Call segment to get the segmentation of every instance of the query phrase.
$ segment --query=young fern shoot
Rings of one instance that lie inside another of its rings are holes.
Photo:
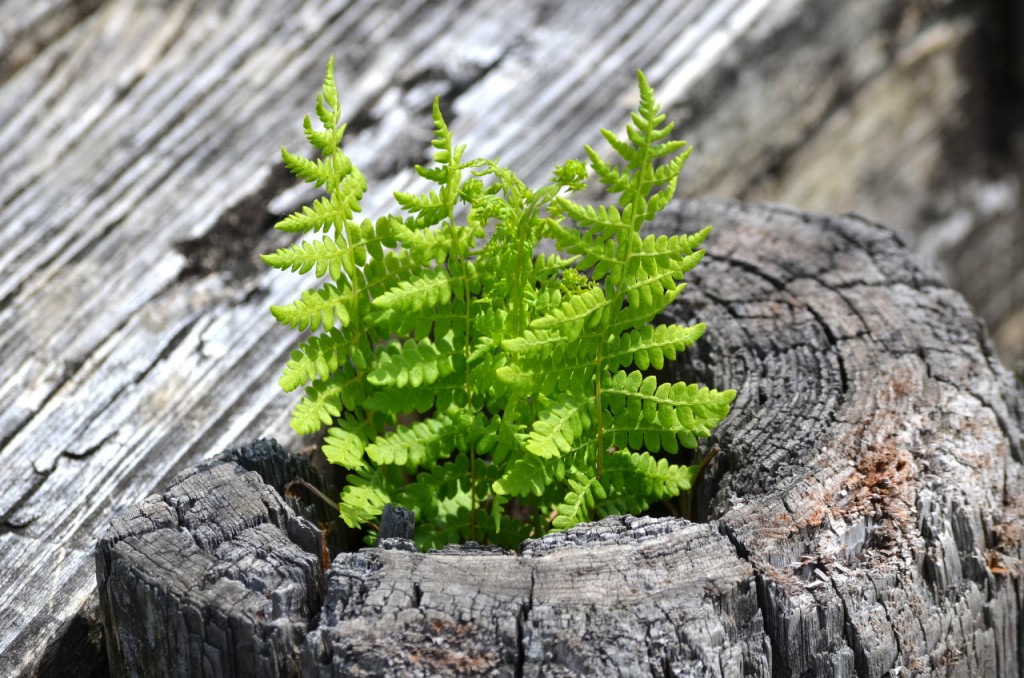
[[[668,138],[671,131],[642,72],[638,76],[641,101],[624,138],[602,131],[618,160],[611,163],[586,146],[590,169],[618,205],[590,206],[570,198],[587,184],[588,166],[577,159],[556,167],[549,183],[534,191],[510,170],[486,159],[463,160],[465,147],[455,145],[436,100],[433,108],[434,164],[415,171],[436,187],[421,194],[395,193],[398,211],[375,219],[357,218],[367,182],[339,147],[344,133],[331,60],[315,107],[322,131],[306,117],[303,129],[320,158],[309,160],[282,150],[285,163],[294,174],[325,189],[327,195],[277,224],[282,230],[319,235],[263,257],[270,266],[314,275],[320,283],[291,304],[270,309],[277,320],[310,335],[292,354],[279,383],[287,392],[306,386],[291,423],[303,435],[328,427],[323,450],[328,459],[349,471],[338,508],[349,526],[372,526],[388,502],[416,511],[418,545],[433,548],[469,539],[515,547],[524,538],[610,514],[643,512],[653,503],[689,490],[702,466],[669,462],[683,448],[694,449],[727,414],[735,393],[680,383],[662,383],[642,371],[662,366],[702,336],[704,324],[687,327],[651,323],[682,292],[684,275],[700,261],[708,228],[691,235],[641,236],[641,231],[672,199],[689,146]],[[559,254],[536,253],[542,239],[554,239]]]

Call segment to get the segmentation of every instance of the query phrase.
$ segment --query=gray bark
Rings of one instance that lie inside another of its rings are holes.
[[[942,0],[693,0],[538,3],[529,1],[287,0],[271,3],[117,0],[9,0],[0,6],[0,486],[0,675],[89,675],[104,661],[92,546],[112,518],[209,453],[266,435],[303,449],[288,427],[289,398],[274,383],[296,337],[270,320],[266,306],[288,302],[305,282],[266,269],[255,256],[287,243],[270,227],[281,214],[310,197],[279,169],[278,147],[305,148],[299,121],[310,108],[328,54],[335,53],[348,128],[346,147],[370,179],[366,214],[380,213],[392,190],[414,189],[410,164],[429,159],[429,102],[440,94],[454,134],[472,155],[497,155],[534,185],[546,180],[551,164],[582,155],[582,144],[600,142],[597,127],[621,130],[635,98],[634,68],[643,68],[680,132],[697,148],[683,175],[682,192],[785,201],[828,212],[857,209],[903,231],[915,247],[938,259],[992,328],[1008,360],[1024,345],[1020,169],[1019,116],[995,94],[1012,91],[989,77],[1004,53],[988,34],[991,21],[979,4]]]
[[[732,413],[712,442],[722,448],[701,487],[704,524],[670,518],[614,517],[526,543],[515,553],[468,544],[422,555],[395,538],[378,548],[338,554],[320,580],[312,570],[316,545],[297,550],[292,518],[266,519],[268,503],[213,499],[248,496],[258,482],[221,464],[178,480],[166,494],[119,518],[98,553],[106,618],[115,674],[136,675],[155,665],[170,675],[184,675],[206,656],[210,675],[237,675],[232,652],[256,642],[256,657],[274,656],[294,676],[366,675],[881,676],[888,675],[1021,676],[1024,633],[1021,617],[1022,399],[969,307],[884,228],[855,217],[828,218],[776,207],[694,200],[673,211],[658,226],[669,233],[715,224],[708,255],[669,317],[685,323],[698,318],[710,327],[698,350],[669,369],[675,376],[740,391]],[[284,584],[279,565],[264,582],[257,567],[246,575],[247,591],[214,597],[218,570],[236,561],[237,546],[220,556],[233,535],[256,523],[277,535],[259,547],[275,562],[309,562]],[[202,610],[182,641],[165,641],[149,622],[146,660],[119,649],[143,635],[132,624],[152,613],[170,630],[181,609]],[[264,608],[283,585],[300,604],[256,622],[229,623],[256,591]],[[204,513],[214,524],[183,526],[171,508],[185,494],[200,506],[213,501],[224,514]],[[183,544],[170,552],[200,567],[161,557],[171,539]],[[208,621],[226,619],[237,635],[226,637]],[[205,648],[201,657],[182,653],[186,647]],[[110,592],[139,591],[134,601]]]

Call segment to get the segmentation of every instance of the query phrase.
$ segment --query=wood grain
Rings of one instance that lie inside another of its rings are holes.
[[[834,171],[778,172],[812,134],[827,149],[825,128],[887,74],[907,73],[907,53],[920,54],[931,20],[947,2],[706,0],[587,3],[359,1],[205,2],[153,3],[129,0],[78,3],[12,1],[0,7],[0,257],[0,674],[41,672],[56,664],[69,672],[89,672],[101,663],[91,548],[111,516],[156,490],[201,457],[266,434],[298,447],[287,425],[291,400],[277,392],[276,376],[295,339],[271,322],[265,308],[296,296],[302,282],[266,271],[254,256],[284,243],[270,228],[277,217],[309,197],[278,169],[278,146],[302,149],[300,117],[309,110],[327,55],[334,52],[350,127],[346,147],[371,180],[365,211],[381,212],[391,192],[416,186],[409,165],[429,157],[429,102],[440,94],[453,130],[475,155],[495,154],[534,182],[597,138],[597,127],[620,128],[635,97],[633,70],[642,67],[697,152],[684,177],[685,192],[747,194],[767,178],[841,174]],[[927,195],[930,169],[946,159],[936,154],[905,176],[904,194]],[[957,118],[961,94],[940,98],[928,123],[945,130]],[[927,55],[955,54],[976,24],[966,15],[965,28]],[[871,167],[899,166],[902,150],[882,143]],[[912,117],[930,100],[925,90],[905,114]]]

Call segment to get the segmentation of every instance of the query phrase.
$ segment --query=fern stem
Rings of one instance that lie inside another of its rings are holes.
[[[513,297],[513,336],[520,336],[524,329],[524,315],[522,309],[522,290],[523,248],[525,215],[520,215],[517,226],[515,257],[515,267],[511,289]]]
[[[466,409],[472,409],[473,395],[474,390],[470,376],[469,360],[471,351],[472,333],[472,324],[470,282],[462,246],[460,230],[455,220],[453,201],[448,201],[448,225],[451,230],[451,236],[454,244],[453,261],[462,284],[463,320],[464,335],[462,349],[464,367],[463,386],[466,398]],[[477,540],[477,525],[476,516],[478,505],[477,493],[476,446],[471,443],[468,448],[470,471],[470,500],[469,535],[471,540]],[[458,192],[453,190],[453,195],[457,196]]]
[[[595,364],[594,380],[595,386],[595,399],[597,434],[597,447],[595,465],[595,472],[596,478],[600,479],[603,471],[603,458],[605,450],[601,379],[604,367],[603,362],[604,343],[600,342],[598,349]]]
[[[603,459],[605,452],[601,380],[605,370],[604,351],[615,315],[621,310],[626,296],[627,282],[624,276],[633,255],[634,234],[638,234],[646,219],[646,214],[638,211],[638,201],[646,198],[651,180],[647,178],[653,171],[649,142],[643,145],[643,154],[638,173],[623,192],[623,198],[629,198],[631,209],[629,228],[620,231],[620,235],[626,238],[624,254],[621,258],[621,269],[623,273],[618,282],[613,285],[611,301],[605,309],[602,325],[602,334],[599,341],[595,361],[595,398],[597,429],[597,450],[595,464],[595,477],[601,479],[603,469]]]

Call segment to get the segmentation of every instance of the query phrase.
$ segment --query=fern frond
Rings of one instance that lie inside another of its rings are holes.
[[[419,473],[415,481],[407,485],[396,494],[396,500],[404,506],[414,509],[416,514],[416,542],[427,548],[440,548],[447,544],[460,542],[469,536],[468,515],[474,504],[471,492],[473,481],[468,458],[464,455],[460,455],[449,461],[433,465],[429,470]]]
[[[308,329],[314,331],[321,327],[328,329],[334,326],[336,317],[343,328],[351,322],[351,314],[349,307],[353,302],[353,293],[344,282],[337,284],[328,284],[317,290],[305,290],[299,299],[285,306],[271,306],[271,312],[278,321],[300,331]]]
[[[402,313],[415,313],[427,308],[435,307],[449,302],[452,294],[450,277],[447,271],[441,268],[427,271],[420,275],[411,279],[401,281],[395,286],[375,298],[371,304],[376,308],[396,311]]]
[[[314,129],[310,116],[306,115],[302,123],[305,135],[310,144],[319,151],[324,158],[336,153],[344,135],[346,125],[340,123],[340,105],[334,75],[334,61],[332,56],[328,62],[321,91],[317,96],[315,111],[323,127],[322,131]]]
[[[638,371],[630,372],[620,371],[604,380],[602,392],[615,419],[605,430],[612,435],[613,444],[621,448],[675,451],[675,439],[686,448],[696,448],[698,437],[708,437],[711,431],[728,413],[730,404],[735,397],[735,391],[718,391],[685,383],[659,384],[654,376],[645,377]]]
[[[377,389],[362,401],[362,407],[368,412],[391,413],[397,414],[415,412],[423,414],[433,410],[438,399],[438,389],[425,387],[413,388],[406,387],[402,388],[385,388]],[[444,386],[444,390],[450,390],[451,386]]]
[[[393,194],[396,201],[403,210],[416,217],[412,220],[406,221],[406,225],[413,229],[423,229],[438,224],[448,216],[448,205],[437,191],[432,191],[425,195],[397,192]]]
[[[368,437],[374,433],[366,422],[357,422],[354,418],[346,417],[338,421],[338,425],[329,428],[323,444],[322,451],[329,462],[343,467],[350,470],[357,470],[366,467],[365,452]]]
[[[613,239],[596,239],[588,232],[580,233],[574,230],[559,226],[553,229],[553,235],[559,247],[577,258],[576,267],[580,269],[593,269],[591,277],[595,282],[601,280],[612,271],[623,266],[625,262],[620,256],[618,243]]]
[[[363,392],[361,377],[352,370],[342,369],[326,380],[315,381],[307,387],[305,396],[296,406],[292,414],[291,425],[296,432],[303,435],[315,433],[324,425],[330,426],[341,415],[343,410],[355,411],[356,404],[362,400]]]
[[[645,325],[637,329],[624,333],[610,342],[605,352],[606,365],[613,370],[632,364],[643,371],[651,367],[663,369],[666,358],[674,361],[677,352],[681,352],[697,341],[704,334],[705,328],[703,322],[689,327],[677,325]]]
[[[526,447],[529,452],[541,458],[553,458],[573,450],[576,443],[591,426],[593,401],[589,399],[584,400],[571,396],[565,396],[551,407],[543,412],[534,424],[527,438]]]
[[[452,310],[448,307],[435,308],[426,308],[413,313],[390,310],[371,313],[373,324],[380,329],[388,331],[397,336],[410,336],[416,339],[421,339],[433,336],[443,336],[449,333],[457,322],[464,322],[465,316]]]
[[[600,479],[595,476],[589,476],[583,473],[578,472],[566,480],[571,489],[556,508],[558,514],[552,522],[552,527],[555,531],[568,529],[582,522],[589,520],[596,500],[604,499],[606,495]]]
[[[372,473],[372,469],[365,467],[356,473],[350,474],[347,479],[347,485],[343,488],[339,505],[339,515],[350,528],[359,528],[378,519],[386,505],[391,502],[390,496],[381,483],[382,477]]]
[[[336,372],[343,361],[347,359],[351,347],[350,342],[337,328],[333,328],[326,333],[311,337],[296,350],[292,352],[278,383],[284,391],[290,392],[314,379],[326,380],[332,373]]]
[[[677,297],[685,287],[685,283],[680,283],[686,273],[703,258],[704,250],[699,250],[685,257],[664,257],[658,254],[652,256],[643,254],[631,255],[625,272],[622,279],[616,281],[619,293],[633,306],[653,304],[666,291]]]
[[[569,268],[574,267],[577,263],[580,257],[576,256],[565,257],[560,254],[546,254],[540,253],[534,258],[533,267],[533,274],[539,281],[550,280],[554,280],[558,274]],[[542,307],[545,304],[538,299],[537,304]]]
[[[533,300],[534,312],[537,315],[543,315],[548,313],[553,309],[559,306],[563,300],[563,294],[557,287],[547,287],[537,292]]]
[[[578,226],[589,230],[588,235],[595,241],[601,243],[621,232],[624,227],[628,227],[628,223],[624,223],[621,211],[613,206],[600,206],[596,208],[592,206],[579,204],[565,197],[557,197],[556,201],[562,213],[572,219]]]
[[[685,466],[672,464],[665,458],[656,458],[648,452],[640,453],[621,451],[608,456],[605,468],[606,476],[606,484],[614,486],[616,494],[627,494],[653,501],[669,499],[691,489],[700,470],[700,465]]]
[[[603,159],[598,152],[589,145],[585,145],[584,149],[596,174],[610,193],[614,194],[623,192],[628,188],[630,179],[629,173],[619,169],[618,167],[612,165]]]
[[[544,493],[548,486],[555,482],[559,460],[542,458],[532,454],[525,454],[512,461],[502,476],[491,485],[493,490],[497,495],[525,497],[531,495],[539,497]]]
[[[366,189],[366,178],[352,166],[350,171],[341,176],[330,175],[323,178],[338,181],[338,189],[330,195],[316,200],[310,205],[304,206],[300,211],[292,213],[275,224],[275,228],[282,231],[295,233],[324,231],[331,228],[337,228],[352,219],[354,214],[361,211],[360,201]]]
[[[649,277],[630,277],[625,284],[620,286],[620,292],[625,298],[631,308],[647,309],[653,307],[661,301],[666,293],[675,298],[685,289],[686,283],[677,284],[677,278],[672,275],[673,271],[660,271],[657,275]]]
[[[663,208],[674,193],[677,176],[688,154],[687,142],[679,140],[661,141],[672,132],[673,123],[665,124],[665,118],[643,73],[638,71],[640,102],[638,109],[631,114],[631,121],[626,128],[626,138],[622,139],[609,130],[602,130],[602,134],[617,155],[625,160],[627,169],[623,171],[602,160],[592,148],[588,151],[595,174],[611,193],[620,193],[620,204],[624,206],[636,205],[632,218],[623,218],[633,225],[634,230]],[[663,166],[669,169],[655,169],[655,162],[659,159],[680,151],[684,151]],[[653,198],[654,206],[647,205],[650,192],[657,185],[664,186]]]
[[[604,499],[595,502],[595,513],[600,517],[617,514],[638,514],[647,510],[654,501],[671,499],[690,489],[700,471],[701,466],[682,466],[671,464],[665,459],[657,459],[647,452],[639,453],[620,451],[607,456],[601,481],[607,495]]]
[[[391,251],[384,251],[382,257],[370,259],[363,267],[362,271],[365,278],[365,290],[372,299],[398,284],[402,279],[406,279],[420,273],[423,269],[422,262],[411,256],[408,251],[395,252]]]
[[[529,327],[534,330],[543,330],[557,332],[570,341],[578,337],[586,326],[593,326],[600,317],[600,313],[607,304],[603,291],[599,286],[571,296],[555,309],[531,322]]]
[[[463,161],[436,98],[433,105],[433,165],[414,170],[434,185],[421,194],[396,192],[397,211],[373,221],[356,218],[367,182],[339,147],[345,132],[331,59],[312,115],[302,120],[305,136],[319,156],[313,160],[281,149],[285,165],[298,177],[326,189],[327,195],[279,221],[278,229],[296,233],[326,233],[263,256],[269,266],[331,279],[290,304],[271,309],[282,324],[315,333],[293,352],[279,381],[287,392],[307,385],[291,424],[301,434],[327,427],[323,450],[328,460],[349,470],[338,512],[353,527],[372,526],[389,500],[416,511],[418,544],[432,547],[467,538],[506,543],[616,512],[638,512],[691,486],[700,468],[675,465],[651,455],[694,446],[724,417],[735,394],[682,384],[661,384],[637,370],[660,369],[703,335],[704,327],[648,326],[684,289],[684,275],[701,260],[707,229],[689,236],[644,236],[639,231],[673,199],[689,146],[674,139],[644,74],[637,73],[641,101],[621,136],[601,131],[617,158],[607,160],[587,145],[588,165],[577,159],[556,167],[550,183],[534,189],[512,171],[491,160]],[[590,170],[618,202],[613,206],[596,206],[565,197],[586,187]],[[536,253],[544,238],[554,239],[559,254]],[[402,413],[422,414],[406,424]]]
[[[280,248],[275,253],[260,255],[264,262],[273,267],[283,270],[291,270],[303,274],[315,269],[315,277],[321,277],[328,273],[335,282],[341,279],[342,261],[347,251],[332,237],[326,237],[316,241],[306,241],[284,248]]]
[[[373,385],[403,388],[408,384],[414,388],[437,381],[440,377],[451,374],[454,369],[453,360],[456,351],[452,343],[452,334],[438,339],[436,343],[428,338],[421,340],[408,340],[403,344],[394,341],[380,354],[373,369],[367,374],[367,381]]]
[[[565,341],[564,337],[556,332],[545,330],[525,330],[522,336],[506,339],[501,342],[501,347],[505,352],[530,354],[537,352],[550,352],[563,346]]]
[[[580,393],[593,388],[595,368],[593,357],[588,353],[572,350],[581,344],[577,341],[567,347],[552,349],[550,355],[532,354],[525,355],[525,360],[505,365],[496,370],[496,379],[518,392],[555,393]]]
[[[327,130],[333,130],[339,127],[340,116],[341,112],[334,71],[334,58],[332,54],[328,61],[322,86],[321,93],[317,95],[316,111],[321,122]]]
[[[286,148],[282,147],[281,151],[283,162],[288,170],[298,177],[319,187],[327,183],[334,175],[333,168],[322,160],[312,160],[289,152]]]
[[[651,293],[649,301],[645,301],[644,305],[628,305],[615,313],[606,329],[608,335],[617,335],[650,322],[665,310],[677,297],[683,286],[681,285],[667,290],[660,286],[656,289],[664,290],[659,294],[648,288]],[[643,286],[642,282],[639,286]]]
[[[677,279],[682,279],[683,275],[697,265],[702,258],[704,250],[695,249],[710,232],[710,228],[706,228],[691,236],[658,236],[650,235],[642,239],[637,238],[631,256],[632,275],[639,275],[640,270],[650,275],[656,275],[661,271],[669,271]]]
[[[439,265],[445,263],[453,248],[453,234],[446,229],[435,229],[425,228],[421,230],[415,230],[408,227],[406,223],[401,223],[397,228],[399,235],[398,239],[404,249],[415,255],[416,261],[433,261]]]
[[[431,143],[435,149],[434,160],[438,165],[447,166],[457,165],[460,161],[463,147],[457,147],[453,145],[452,136],[444,119],[440,106],[440,97],[435,97],[432,108],[432,117],[435,129],[435,136]]]
[[[325,125],[325,128],[320,130],[314,128],[309,115],[304,118],[303,125],[304,133],[307,139],[313,147],[317,149],[324,155],[328,155],[334,152],[340,145],[346,129],[346,125],[342,124],[335,127]]]
[[[379,437],[366,447],[366,454],[376,464],[399,465],[410,469],[435,463],[440,458],[450,456],[455,448],[457,438],[465,433],[461,430],[467,423],[464,417],[456,417],[441,413],[430,418],[417,422],[410,427],[400,426],[394,431]]]
[[[688,147],[684,152],[675,157],[668,163],[656,169],[652,179],[653,185],[663,184],[662,188],[649,197],[648,210],[645,220],[649,221],[654,219],[657,214],[665,208],[674,196],[678,183],[679,175],[683,165],[689,156],[692,149]]]
[[[281,151],[284,164],[294,175],[318,187],[324,186],[329,193],[337,192],[342,185],[342,181],[347,177],[355,175],[346,186],[347,190],[356,191],[361,195],[365,188],[365,180],[344,153],[337,151],[325,157],[316,160],[312,160],[292,153],[282,147]]]
[[[448,518],[469,509],[472,503],[471,495],[472,481],[469,460],[465,455],[459,455],[449,461],[429,467],[428,471],[418,474],[416,482],[410,484],[402,494],[403,498],[408,498],[411,504],[421,508],[423,517],[427,520]]]

